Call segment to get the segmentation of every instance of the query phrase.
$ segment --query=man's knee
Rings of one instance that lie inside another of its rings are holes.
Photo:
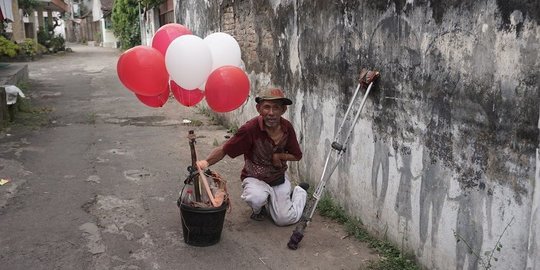
[[[299,218],[294,218],[290,216],[286,215],[283,215],[279,216],[279,214],[274,221],[274,223],[278,226],[288,226],[296,223],[297,221],[298,223]]]
[[[251,206],[260,207],[266,204],[268,197],[268,193],[263,191],[254,189],[250,189],[249,191],[245,191],[243,195],[242,194],[242,199]]]

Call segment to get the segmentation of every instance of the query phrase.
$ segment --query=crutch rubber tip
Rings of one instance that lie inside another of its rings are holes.
[[[294,231],[290,238],[290,239],[287,245],[289,249],[294,250],[295,250],[299,247],[298,246],[304,235],[300,232],[296,231]]]

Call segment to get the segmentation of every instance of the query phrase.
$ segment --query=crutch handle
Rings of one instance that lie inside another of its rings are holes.
[[[378,79],[380,77],[380,73],[377,71],[367,70],[366,68],[362,68],[360,72],[360,75],[359,80],[363,88],[367,88],[369,85],[371,83]]]

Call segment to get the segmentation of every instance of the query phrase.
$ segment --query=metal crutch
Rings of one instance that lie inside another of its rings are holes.
[[[313,195],[306,204],[301,218],[294,231],[293,232],[287,245],[291,250],[296,250],[304,235],[304,231],[314,214],[317,205],[321,197],[327,182],[332,175],[340,161],[346,149],[349,138],[352,133],[369,94],[373,85],[374,81],[380,77],[380,73],[376,71],[368,71],[363,69],[361,73],[360,83],[358,85],[351,100],[338,130],[333,139],[330,151],[327,155],[321,177]],[[343,127],[347,121],[348,116],[357,100],[357,97],[361,86],[368,85],[367,89],[363,97],[359,108],[354,117],[353,121],[346,134],[345,139],[341,142]],[[329,167],[331,156],[335,156],[332,163]]]

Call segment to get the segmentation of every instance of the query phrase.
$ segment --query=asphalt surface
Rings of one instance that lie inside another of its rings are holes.
[[[117,79],[116,63],[120,53],[114,49],[72,45],[73,52],[48,56],[29,64],[30,79],[26,93],[35,108],[41,112],[41,120],[26,120],[25,125],[16,124],[0,132],[0,177],[11,181],[0,187],[0,269],[14,269],[365,269],[369,261],[379,257],[365,245],[347,236],[342,226],[318,216],[314,217],[298,250],[292,251],[285,246],[295,226],[278,227],[269,220],[259,222],[249,219],[250,210],[240,199],[241,186],[239,176],[243,160],[226,158],[212,168],[227,180],[233,206],[226,214],[220,242],[208,247],[195,247],[185,243],[179,211],[176,202],[191,161],[187,134],[192,128],[198,137],[196,146],[198,157],[205,157],[214,146],[226,141],[227,129],[212,122],[212,118],[201,113],[199,109],[184,107],[172,98],[161,108],[149,108],[140,103],[131,92],[124,88]],[[184,120],[203,124],[199,126],[184,124]]]

